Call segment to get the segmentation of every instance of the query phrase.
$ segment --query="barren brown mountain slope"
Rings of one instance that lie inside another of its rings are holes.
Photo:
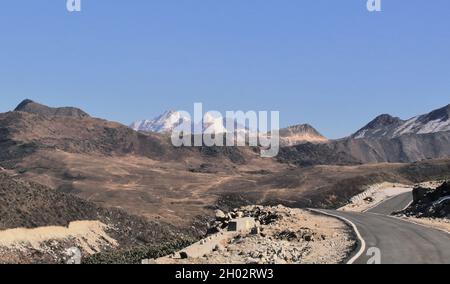
[[[48,226],[66,226],[75,221],[99,221],[111,227],[108,233],[123,247],[129,247],[140,245],[173,240],[184,236],[181,232],[172,226],[149,221],[143,218],[129,214],[122,210],[102,207],[94,203],[70,194],[64,193],[37,183],[26,181],[17,176],[12,176],[3,169],[0,173],[0,213],[1,217],[0,224],[0,230],[20,228],[26,228],[30,229]]]
[[[302,168],[284,168],[270,162],[248,165],[237,165],[229,169],[210,172],[194,172],[189,169],[189,160],[182,163],[156,161],[146,158],[133,156],[111,157],[69,153],[61,151],[39,151],[24,159],[18,166],[24,172],[22,176],[40,183],[47,184],[59,191],[69,193],[103,206],[121,208],[131,213],[146,217],[151,220],[167,222],[182,227],[188,227],[200,217],[212,215],[213,210],[217,207],[231,208],[247,204],[266,204],[273,205],[280,204],[297,207],[339,207],[370,184],[386,181],[399,182],[409,184],[423,180],[448,176],[450,172],[450,160],[439,160],[410,164],[387,164],[348,166],[317,166]]]

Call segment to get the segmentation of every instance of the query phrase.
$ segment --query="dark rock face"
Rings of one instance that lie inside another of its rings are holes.
[[[417,187],[413,189],[413,200],[414,204],[417,204],[423,202],[428,203],[432,201],[427,197],[433,190],[428,188],[418,187]]]
[[[436,120],[445,121],[449,119],[450,117],[450,104],[444,107],[433,111],[426,115],[421,117],[421,122],[436,121]]]
[[[400,118],[391,116],[392,115],[387,114],[383,114],[374,119],[374,120],[364,127],[363,129],[373,129],[377,128],[381,126],[387,126],[394,125],[404,122]]]
[[[341,150],[339,149],[333,148],[333,144],[329,143],[328,144],[324,144],[304,143],[306,144],[295,145],[297,146],[287,147],[281,148],[279,154],[276,158],[281,162],[294,164],[300,166],[326,165],[348,165],[359,164],[360,162],[345,151],[345,149]]]
[[[397,117],[394,117],[388,114],[384,114],[379,116],[373,120],[365,126],[349,137],[354,139],[369,138],[389,138],[393,137],[394,133],[405,121],[404,121]]]
[[[450,184],[446,182],[439,186],[438,188],[434,189],[418,187],[413,190],[413,202],[411,206],[405,210],[397,213],[398,214],[403,214],[408,216],[423,217],[446,218],[450,218]]]
[[[65,116],[82,118],[85,117],[89,117],[89,115],[80,109],[71,107],[52,108],[35,102],[31,100],[27,99],[19,104],[14,111],[26,112],[36,114],[47,116]]]

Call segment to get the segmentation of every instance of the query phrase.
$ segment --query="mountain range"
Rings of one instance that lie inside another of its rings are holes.
[[[151,120],[142,120],[131,123],[130,128],[136,131],[147,132],[152,132],[164,134],[170,133],[177,127],[183,124],[189,126],[194,130],[195,124],[188,118],[183,116],[177,111],[167,111]],[[307,142],[320,143],[325,142],[328,140],[309,124],[302,124],[298,125],[292,126],[286,128],[280,129],[280,142],[282,146],[291,146]],[[247,128],[236,121],[230,121],[225,118],[216,118],[210,115],[206,114],[202,124],[198,129],[202,129],[202,133],[208,132],[217,133],[227,133],[227,121],[230,125],[233,124],[237,132],[253,135],[258,135]]]
[[[216,208],[230,209],[247,204],[280,204],[297,207],[333,207],[345,204],[348,198],[361,192],[367,185],[385,181],[410,183],[450,176],[450,155],[449,106],[404,121],[387,115],[380,116],[352,135],[338,140],[327,140],[310,125],[299,125],[280,130],[284,146],[276,158],[260,158],[258,147],[173,147],[166,134],[178,119],[167,119],[171,116],[169,112],[154,121],[134,125],[139,131],[121,124],[93,117],[78,108],[68,107],[56,108],[25,100],[13,111],[0,114],[0,198],[5,197],[8,203],[0,204],[0,211],[9,212],[0,223],[3,229],[52,225],[65,225],[72,221],[89,218],[118,228],[113,235],[123,247],[146,245],[165,240],[164,236],[170,236],[170,240],[177,239],[181,231],[196,239],[206,231],[204,216],[210,216]],[[135,234],[140,228],[150,228],[142,234]],[[218,121],[213,127],[223,125],[223,121]]]
[[[445,156],[450,154],[447,144],[450,127],[450,104],[434,111],[405,120],[386,114],[380,115],[356,132],[348,137],[336,140],[329,140],[318,132],[315,128],[308,124],[302,124],[280,129],[280,142],[283,147],[300,145],[300,150],[307,148],[313,150],[315,148],[325,152],[344,153],[339,156],[348,156],[344,160],[358,161],[363,163],[372,162],[407,162]],[[162,133],[169,133],[176,127],[183,123],[193,125],[189,119],[181,116],[178,111],[168,111],[151,120],[144,120],[135,122],[129,127],[136,131]],[[226,121],[224,120],[207,117],[200,129],[212,131],[216,133],[226,132]],[[302,145],[307,143],[320,144],[327,144],[325,148],[321,145]],[[244,126],[238,126],[242,130],[248,133]],[[300,151],[303,156],[304,151]]]
[[[382,163],[387,162],[394,163],[398,162],[403,163],[413,162],[430,159],[450,157],[450,132],[449,128],[450,122],[449,116],[450,110],[450,104],[424,115],[420,115],[407,120],[403,120],[386,114],[377,117],[355,133],[347,137],[316,145],[310,143],[283,148],[279,156],[280,161],[302,165],[319,164],[323,163],[328,164],[333,163],[337,164],[360,163]]]
[[[197,123],[193,121],[188,117],[184,116],[178,111],[170,110],[172,111],[167,111],[153,119],[137,121],[131,124],[130,128],[136,131],[147,132],[153,132],[163,134],[170,134],[175,129],[180,126],[186,126],[190,129],[191,133],[199,134],[206,133],[227,133],[227,122],[230,126],[234,124],[235,131],[238,132],[248,134],[252,132],[246,127],[236,122],[238,121],[233,121],[220,117],[216,117],[207,112],[202,121]]]
[[[12,148],[7,137],[15,136],[20,137],[22,145],[21,153],[32,150],[38,144],[76,152],[96,151],[105,154],[136,154],[159,159],[182,159],[179,149],[174,149],[164,134],[169,132],[180,123],[193,123],[186,118],[183,118],[178,111],[168,111],[155,119],[137,122],[131,125],[131,129],[119,124],[91,117],[80,109],[71,107],[53,108],[28,100],[23,100],[14,111],[0,115],[0,138],[4,136],[3,143],[8,142],[0,156],[5,157],[18,155],[17,150],[4,151]],[[412,162],[428,159],[450,157],[450,104],[434,111],[405,120],[385,114],[377,117],[355,133],[342,139],[328,140],[309,124],[303,124],[281,129],[280,134],[282,149],[277,160],[301,165],[316,164],[347,164],[391,162]],[[251,149],[237,148],[225,149],[218,147],[212,152],[203,146],[202,154],[220,154],[236,160],[245,160],[244,156],[249,155]],[[221,118],[210,117],[204,120],[202,130],[213,129],[219,132],[225,130],[226,121]],[[187,156],[197,155],[195,149],[180,149]]]

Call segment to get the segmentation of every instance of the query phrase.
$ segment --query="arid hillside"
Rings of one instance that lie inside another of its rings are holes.
[[[125,250],[140,246],[146,246],[172,244],[184,240],[188,240],[198,233],[194,231],[181,231],[170,224],[153,222],[141,217],[136,216],[119,209],[101,207],[94,203],[66,193],[35,183],[26,181],[1,169],[0,174],[0,219],[0,263],[21,263],[58,262],[62,260],[64,250],[72,246],[77,245],[81,247],[85,256],[95,253],[111,250]]]

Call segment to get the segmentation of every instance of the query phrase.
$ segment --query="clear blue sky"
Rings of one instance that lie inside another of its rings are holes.
[[[383,12],[374,14],[365,10],[366,0],[82,0],[83,12],[70,15],[65,8],[65,0],[3,0],[0,5],[0,112],[12,109],[25,97],[53,106],[78,106],[95,116],[128,124],[134,120],[153,117],[167,109],[183,109],[191,111],[194,102],[203,102],[208,110],[280,110],[282,126],[308,122],[328,137],[337,138],[350,134],[382,112],[407,118],[450,103],[450,0],[383,0]]]

